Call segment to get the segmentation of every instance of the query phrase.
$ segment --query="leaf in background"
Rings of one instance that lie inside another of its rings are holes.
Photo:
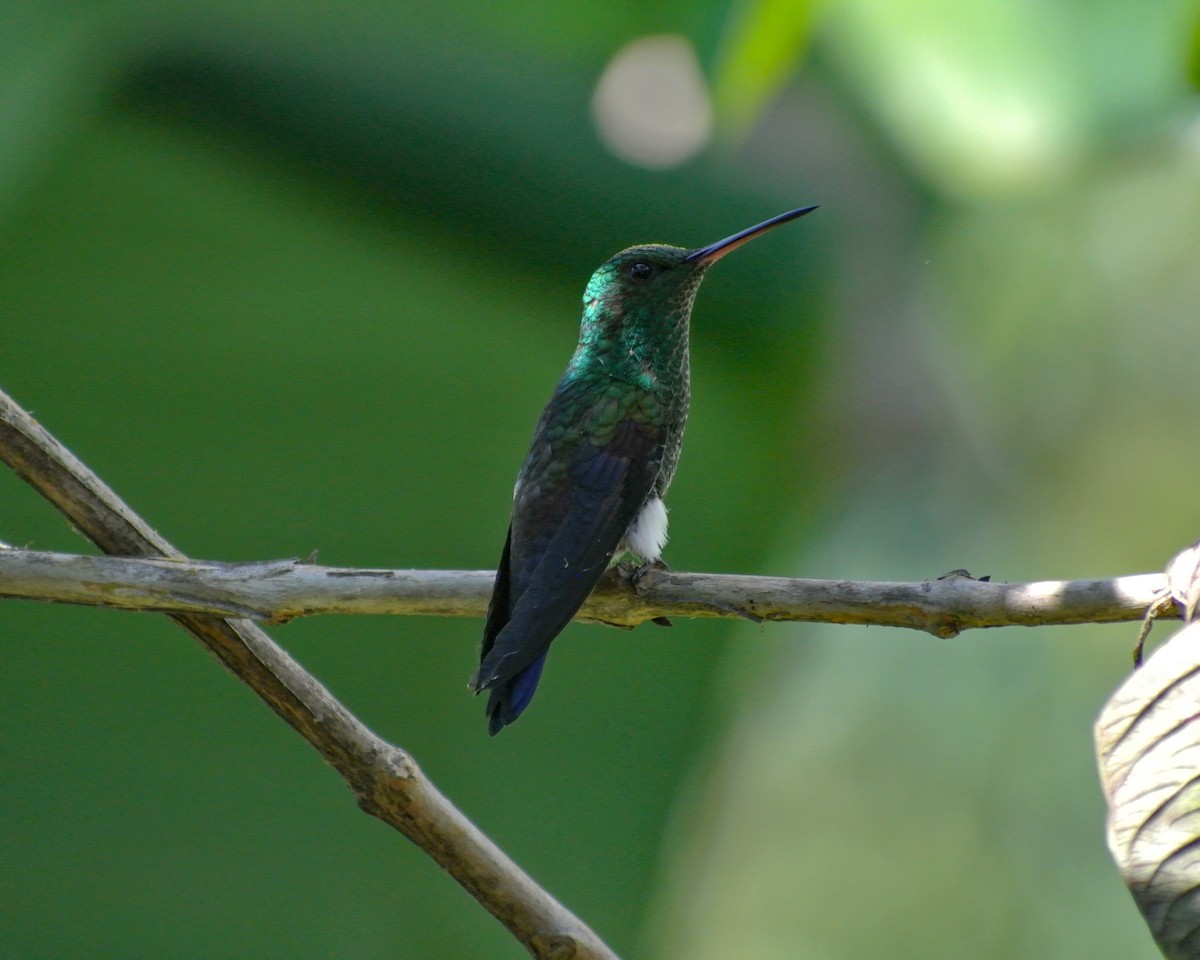
[[[978,199],[1042,191],[1072,175],[1095,109],[1083,64],[1085,41],[1062,5],[979,0],[964,4],[951,0],[843,0],[823,33],[822,48],[851,84],[919,176],[938,191]]]
[[[719,125],[727,139],[740,137],[759,115],[766,103],[798,66],[812,31],[814,4],[808,0],[752,0],[734,15],[723,40],[714,83],[714,98]]]
[[[1133,673],[1108,701],[1096,722],[1095,735],[1102,785],[1109,808],[1108,845],[1124,881],[1132,893],[1159,947],[1170,960],[1200,957],[1200,804],[1200,683],[1200,623],[1179,630],[1142,668]]]

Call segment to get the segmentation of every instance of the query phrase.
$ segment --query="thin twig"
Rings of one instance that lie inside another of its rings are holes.
[[[528,877],[425,778],[409,754],[377,737],[255,625],[245,620],[217,619],[193,612],[175,612],[172,616],[314,747],[341,774],[356,795],[361,808],[399,830],[434,859],[522,942],[534,957],[561,960],[616,960],[615,955],[582,923]],[[44,496],[105,553],[129,556],[164,557],[180,565],[187,560],[9,397],[0,390],[0,458]]]
[[[1108,579],[1022,583],[983,582],[960,576],[917,582],[864,582],[665,572],[651,569],[634,584],[610,575],[579,613],[580,619],[631,627],[658,617],[744,617],[756,620],[826,622],[915,628],[945,638],[970,628],[1138,621],[1166,592],[1165,574],[1143,574]],[[491,571],[376,570],[323,567],[292,560],[245,563],[93,557],[13,549],[0,552],[0,596],[170,613],[244,617],[274,623],[314,614],[393,614],[479,617],[485,613],[494,575]]]

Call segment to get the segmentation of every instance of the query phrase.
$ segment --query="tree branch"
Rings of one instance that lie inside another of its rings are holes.
[[[616,960],[615,955],[581,922],[546,893],[454,807],[423,775],[409,754],[377,737],[255,625],[245,620],[223,620],[190,611],[171,615],[310,743],[347,781],[363,810],[391,825],[424,850],[521,941],[534,957],[558,960]],[[0,458],[44,496],[106,554],[168,558],[167,567],[187,560],[9,397],[0,390]],[[17,551],[0,550],[6,557]]]
[[[908,627],[949,638],[968,628],[1134,621],[1166,594],[1166,574],[1142,574],[1109,579],[1004,584],[980,581],[961,576],[909,583],[838,581],[648,571],[634,584],[617,575],[607,577],[579,613],[579,619],[631,627],[658,617],[744,617],[761,621],[799,621]],[[371,570],[323,567],[292,560],[246,563],[92,557],[11,549],[0,551],[0,596],[179,614],[241,617],[276,623],[314,614],[394,614],[479,617],[485,614],[494,576],[492,571]]]

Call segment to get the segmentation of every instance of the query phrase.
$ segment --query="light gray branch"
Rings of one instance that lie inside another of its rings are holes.
[[[745,617],[756,620],[805,621],[908,627],[949,638],[967,628],[1134,621],[1166,593],[1165,574],[1145,574],[1098,580],[991,583],[958,576],[911,583],[836,581],[650,571],[634,584],[610,574],[580,612],[579,618],[630,627],[657,617]],[[373,570],[323,567],[294,560],[242,563],[81,556],[11,549],[0,551],[0,596],[179,614],[243,617],[272,623],[315,614],[392,614],[483,617],[495,575],[488,571]]]
[[[454,807],[423,775],[410,755],[376,736],[252,622],[214,618],[191,610],[170,614],[310,743],[341,774],[356,795],[362,809],[396,828],[432,857],[515,935],[534,957],[550,960],[617,960],[592,931],[545,892]],[[0,391],[0,458],[58,508],[80,531],[108,554],[168,558],[167,567],[187,565],[186,558],[131,510],[108,487],[4,393]]]

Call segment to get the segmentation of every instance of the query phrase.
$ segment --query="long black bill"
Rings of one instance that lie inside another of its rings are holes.
[[[697,263],[708,266],[752,239],[777,226],[805,215],[818,208],[814,205],[793,210],[776,216],[754,226],[743,230],[717,242],[690,252],[683,261]]]

